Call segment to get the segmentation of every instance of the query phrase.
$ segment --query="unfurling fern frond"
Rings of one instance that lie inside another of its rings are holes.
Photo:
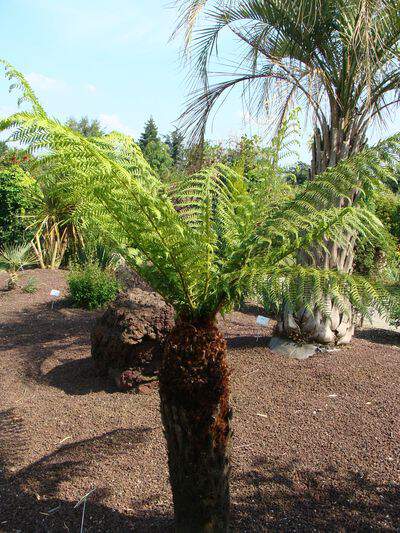
[[[5,61],[0,59],[0,65],[3,65],[5,69],[5,76],[12,82],[9,88],[9,91],[17,90],[20,91],[20,95],[17,101],[20,106],[24,101],[30,104],[35,114],[41,115],[45,115],[45,112],[41,105],[32,88],[25,78],[22,73],[17,70],[9,63]]]

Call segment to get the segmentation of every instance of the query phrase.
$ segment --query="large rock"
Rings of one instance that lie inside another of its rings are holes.
[[[92,349],[92,356],[96,367],[103,376],[109,375],[114,379],[119,387],[126,390],[131,389],[138,389],[139,385],[156,380],[161,358],[163,341],[174,325],[174,311],[157,293],[135,288],[126,293],[122,293],[111,303],[102,316],[97,319],[91,335]]]
[[[118,280],[128,292],[135,288],[139,288],[147,292],[154,292],[150,285],[142,279],[140,275],[126,264],[123,261],[117,268],[115,273]]]

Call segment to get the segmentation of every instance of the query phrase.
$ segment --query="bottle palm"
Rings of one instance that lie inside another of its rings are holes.
[[[175,2],[180,6],[181,19],[177,29],[184,31],[185,47],[189,55],[194,77],[200,82],[200,90],[191,100],[182,118],[184,126],[190,129],[195,141],[204,135],[205,127],[211,112],[235,86],[242,87],[252,110],[269,114],[278,122],[283,120],[294,101],[312,110],[314,130],[312,150],[311,178],[349,156],[358,153],[367,143],[368,128],[375,119],[385,119],[385,113],[399,103],[400,66],[400,23],[398,0],[388,0],[184,0]],[[315,341],[343,343],[350,340],[354,328],[349,304],[345,316],[333,300],[327,304],[338,319],[333,322],[325,320],[317,309],[310,311],[303,308],[293,309],[286,308],[286,315],[281,317],[280,326],[287,334],[298,333],[310,335]],[[348,238],[339,246],[332,241],[323,248],[316,246],[311,254],[300,254],[299,259],[303,265],[315,264],[319,267],[337,269],[348,273],[352,271],[354,254],[353,234],[349,233]],[[337,206],[347,205],[356,199],[357,190],[345,198],[337,199]]]

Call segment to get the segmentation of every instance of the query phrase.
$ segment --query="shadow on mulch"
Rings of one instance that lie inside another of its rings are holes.
[[[302,469],[295,461],[284,464],[272,464],[264,459],[254,460],[251,468],[237,478],[238,483],[245,483],[244,495],[239,497],[233,511],[233,522],[237,531],[381,531],[386,530],[395,531],[400,525],[400,484],[390,483],[380,485],[365,478],[361,472],[340,473],[333,467],[328,466],[322,471],[310,471]]]
[[[244,473],[234,476],[232,486],[240,486],[240,493],[234,500],[232,511],[232,530],[249,532],[266,531],[368,531],[395,530],[400,524],[400,510],[398,504],[400,493],[400,486],[393,483],[379,485],[371,481],[359,472],[348,472],[344,474],[329,466],[322,470],[311,471],[304,469],[295,461],[284,463],[274,462],[258,457]],[[1,527],[6,531],[16,530],[38,532],[79,531],[82,514],[82,507],[75,508],[75,503],[57,498],[58,489],[63,482],[80,477],[90,477],[90,471],[99,468],[104,460],[123,454],[131,454],[135,446],[145,443],[151,428],[120,429],[64,446],[14,474],[6,474],[10,466],[23,457],[28,438],[21,422],[14,410],[0,412],[0,505]],[[163,532],[173,532],[172,516],[150,508],[153,498],[135,502],[134,514],[129,515],[108,506],[104,501],[110,493],[110,487],[98,487],[89,497],[85,517],[85,531],[103,533],[112,531]]]
[[[355,337],[375,343],[379,344],[390,345],[400,345],[400,332],[390,330],[374,328],[372,329],[360,330],[356,330]]]
[[[98,313],[77,309],[70,309],[68,300],[61,300],[53,310],[48,303],[40,304],[21,310],[17,320],[1,325],[0,332],[3,339],[1,350],[17,350],[22,357],[23,367],[26,380],[41,381],[43,376],[42,366],[45,361],[53,355],[55,351],[64,352],[81,347],[86,353],[90,347],[89,340],[90,330]]]
[[[82,506],[75,508],[75,503],[57,498],[58,489],[63,482],[76,478],[90,475],[90,470],[99,467],[104,459],[123,454],[130,454],[134,447],[145,442],[147,433],[152,429],[143,427],[115,430],[93,438],[62,446],[57,450],[14,474],[9,473],[9,468],[17,461],[22,458],[26,449],[28,436],[24,433],[23,425],[13,409],[0,412],[0,526],[2,531],[12,531],[17,530],[33,532],[79,531],[82,514]],[[96,487],[95,491],[88,497],[85,516],[85,531],[92,532],[127,531],[172,531],[172,517],[164,515],[150,509],[138,509],[133,517],[105,505],[104,500],[110,493],[109,487]]]
[[[266,336],[262,334],[260,337],[256,337],[253,335],[246,336],[240,336],[232,337],[227,339],[227,343],[228,349],[237,349],[260,348],[268,348],[271,337],[270,335]]]
[[[249,315],[256,316],[261,315],[265,315],[265,309],[261,306],[256,304],[246,303],[239,307],[238,310],[239,311],[244,314]]]
[[[49,385],[62,390],[67,394],[75,396],[78,395],[83,395],[96,392],[117,393],[122,392],[109,379],[99,376],[95,368],[91,357],[74,360],[69,359],[63,362],[47,373],[40,380]]]

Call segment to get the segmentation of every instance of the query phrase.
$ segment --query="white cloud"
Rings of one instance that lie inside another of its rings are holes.
[[[84,86],[85,90],[89,92],[90,93],[95,93],[97,91],[97,87],[95,85],[88,83],[87,82]]]
[[[36,89],[47,91],[53,90],[57,90],[62,88],[66,85],[62,81],[40,74],[41,73],[32,72],[26,76],[29,83]]]
[[[118,115],[114,114],[100,114],[99,119],[101,123],[107,130],[112,131],[117,131],[131,136],[135,136],[134,130],[122,122]]]

